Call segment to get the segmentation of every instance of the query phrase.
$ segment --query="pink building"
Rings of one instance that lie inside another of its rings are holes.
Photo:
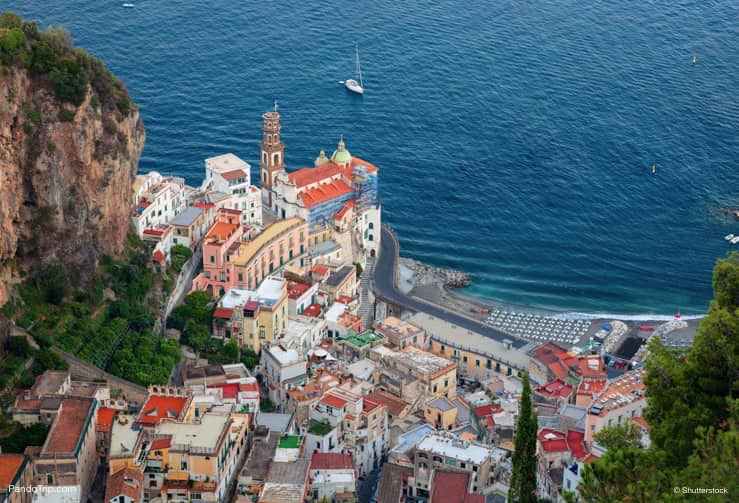
[[[260,234],[252,236],[250,228],[239,226],[240,210],[218,209],[216,222],[203,240],[203,256],[204,272],[196,277],[193,283],[193,290],[207,290],[217,297],[232,288],[255,290],[267,276],[290,262],[299,260],[302,268],[304,259],[303,255],[307,252],[307,224],[300,217],[277,221],[263,230]]]
[[[241,211],[222,208],[217,211],[214,223],[203,239],[203,261],[204,271],[193,280],[193,290],[207,290],[214,295],[221,295],[231,287],[231,260],[238,252],[245,229],[240,223]]]

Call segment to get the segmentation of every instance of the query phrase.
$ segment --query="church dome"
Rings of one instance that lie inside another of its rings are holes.
[[[325,156],[325,151],[321,150],[318,157],[315,159],[314,164],[315,167],[318,167],[328,162],[329,162],[329,158]]]
[[[344,165],[349,163],[351,159],[351,155],[349,151],[345,149],[345,144],[342,136],[339,141],[338,145],[337,150],[335,150],[331,158],[331,160],[337,164]]]

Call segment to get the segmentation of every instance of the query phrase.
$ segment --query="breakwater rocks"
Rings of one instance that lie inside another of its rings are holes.
[[[471,282],[469,274],[457,270],[434,267],[408,258],[400,258],[400,264],[413,272],[410,280],[414,286],[435,285],[441,285],[452,288],[459,288],[468,286]]]

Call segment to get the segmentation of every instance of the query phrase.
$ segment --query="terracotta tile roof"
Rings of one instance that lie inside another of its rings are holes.
[[[314,317],[320,316],[319,315],[321,311],[321,306],[318,304],[312,304],[306,308],[303,312],[302,315]]]
[[[336,300],[336,302],[348,305],[355,301],[356,300],[352,297],[345,295],[340,295]]]
[[[23,410],[34,409],[39,409],[41,404],[41,399],[20,399],[15,403],[15,408]]]
[[[165,233],[165,229],[156,229],[148,228],[143,231],[143,234],[148,235],[157,236],[161,236]]]
[[[643,416],[637,416],[632,418],[632,421],[641,427],[645,429],[649,429],[650,427],[646,420]]]
[[[354,462],[351,454],[327,453],[313,452],[310,462],[310,470],[343,469],[354,469]]]
[[[171,447],[171,438],[162,438],[154,440],[153,440],[151,445],[150,450],[157,450],[166,449]]]
[[[301,187],[315,183],[327,178],[343,173],[342,168],[332,162],[328,162],[318,167],[310,168],[307,167],[288,174],[288,181],[295,183],[296,187]]]
[[[560,379],[557,379],[542,386],[535,388],[535,392],[543,396],[550,398],[564,398],[570,396],[573,390],[573,387],[567,384]]]
[[[16,477],[19,477],[26,461],[26,456],[22,454],[0,454],[0,491],[4,491],[16,481]]]
[[[306,190],[298,195],[307,209],[317,205],[344,195],[351,193],[352,189],[343,180],[334,180],[328,183],[322,184],[317,187]]]
[[[214,238],[219,241],[225,241],[238,227],[239,229],[239,224],[230,224],[222,222],[218,222],[209,230],[206,236],[206,239],[212,239]]]
[[[567,435],[567,443],[570,450],[574,456],[578,459],[584,459],[587,454],[584,443],[584,433],[576,430],[568,430]]]
[[[346,400],[331,394],[326,394],[321,398],[320,402],[335,408],[339,409],[343,408],[346,403]]]
[[[357,203],[353,200],[348,200],[344,205],[341,210],[338,211],[333,217],[334,220],[340,220],[345,216],[349,209],[353,208],[356,204]]]
[[[403,487],[409,477],[413,477],[413,469],[408,467],[398,465],[391,463],[385,463],[382,467],[383,476],[380,479],[378,485],[378,501],[383,503],[388,502],[395,502],[402,501],[402,495]]]
[[[233,310],[228,308],[219,307],[214,310],[213,317],[216,318],[226,319],[230,319],[232,314]]]
[[[140,469],[127,467],[116,472],[108,476],[106,484],[105,501],[110,501],[122,495],[137,501],[141,501],[143,494],[143,474]]]
[[[199,203],[193,204],[193,208],[194,207],[206,210],[213,208],[216,205],[213,203],[207,202],[209,203]]]
[[[153,254],[153,260],[159,263],[162,264],[166,262],[166,258],[164,254],[159,250],[156,250]]]
[[[380,390],[376,390],[365,397],[365,400],[370,399],[386,406],[390,414],[396,417],[402,413],[409,404],[409,403],[387,392]]]
[[[429,503],[463,503],[468,490],[470,473],[462,472],[436,471],[433,479],[431,495]]]
[[[97,421],[97,431],[110,432],[112,429],[113,422],[116,410],[111,408],[102,408],[98,410]]]
[[[226,208],[221,208],[218,210],[220,214],[221,213],[235,215],[240,215],[242,212],[242,210]]]
[[[292,280],[287,282],[288,297],[293,300],[297,299],[313,286],[308,284],[292,281]]]
[[[207,387],[210,388],[215,389],[219,388],[223,390],[223,399],[232,399],[237,397],[239,391],[239,387],[238,383],[221,383],[219,384],[211,385]]]
[[[74,454],[77,446],[85,432],[96,405],[95,398],[86,398],[69,397],[63,399],[59,411],[50,431],[42,451],[43,454]]]
[[[248,383],[240,383],[239,386],[239,390],[242,392],[257,392],[259,391],[259,387],[257,382],[250,382]]]
[[[538,434],[537,438],[542,448],[546,452],[558,452],[569,451],[569,447],[568,447],[565,434],[561,432],[548,428],[543,428]]]
[[[229,171],[220,173],[222,177],[230,182],[236,180],[240,178],[244,178],[248,175],[241,169],[237,169]]]
[[[580,383],[577,393],[579,395],[586,395],[593,396],[601,392],[605,387],[607,383],[607,380],[585,380]]]
[[[151,395],[147,400],[135,424],[147,426],[153,426],[159,423],[163,419],[175,419],[179,417],[183,410],[187,401],[186,397],[172,397]]]
[[[311,271],[316,274],[320,276],[326,275],[330,272],[330,268],[327,266],[323,264],[316,264],[312,267]]]
[[[365,397],[363,401],[363,412],[366,413],[370,412],[377,408],[381,406],[381,403],[369,397]]]
[[[470,493],[466,494],[464,499],[464,503],[485,503],[486,499],[485,500],[485,495],[481,494],[473,493]]]
[[[489,404],[474,408],[472,411],[475,416],[479,418],[490,416],[497,413],[504,411],[501,406],[497,404]]]

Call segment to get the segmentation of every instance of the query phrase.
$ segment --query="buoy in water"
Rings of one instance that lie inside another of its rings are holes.
[[[653,175],[656,174],[656,166],[654,165],[652,165],[651,172]]]

